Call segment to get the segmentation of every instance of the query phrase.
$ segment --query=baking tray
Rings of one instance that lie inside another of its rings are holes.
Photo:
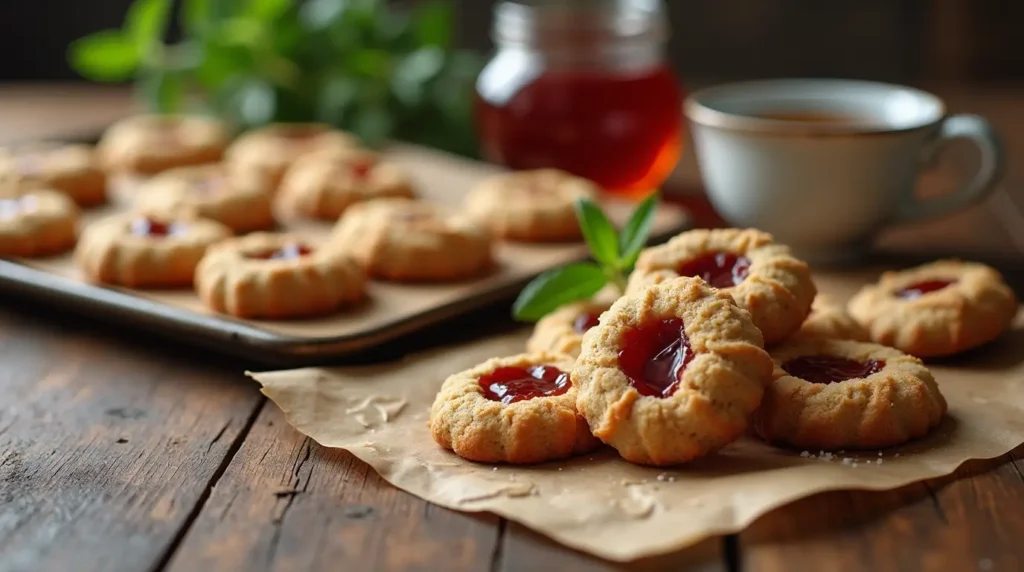
[[[115,321],[139,330],[164,335],[265,364],[282,365],[305,365],[322,363],[368,349],[467,312],[513,297],[529,280],[548,269],[589,257],[583,243],[536,245],[500,243],[495,248],[500,267],[491,275],[472,281],[449,284],[425,284],[407,285],[374,281],[370,283],[368,303],[322,318],[277,321],[243,320],[215,313],[205,308],[191,290],[136,290],[91,284],[83,281],[69,254],[45,259],[14,259],[0,261],[0,290],[39,298],[106,321]],[[383,151],[384,155],[407,169],[425,199],[455,207],[471,187],[485,177],[501,172],[500,168],[429,149],[407,145],[392,145]],[[666,202],[658,210],[651,241],[660,241],[690,226],[690,218],[683,208]],[[121,181],[113,185],[111,205],[83,213],[84,224],[128,206],[136,181]],[[282,218],[283,228],[317,241],[329,232],[331,224]],[[611,219],[620,225],[628,216],[631,206],[623,201],[608,200],[604,205]]]

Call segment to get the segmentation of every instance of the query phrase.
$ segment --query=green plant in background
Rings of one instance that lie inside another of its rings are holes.
[[[134,79],[139,95],[154,113],[173,113],[196,110],[215,114],[244,129],[279,121],[322,121],[356,133],[372,146],[392,137],[471,156],[478,154],[471,113],[473,84],[483,62],[477,53],[452,48],[454,6],[446,0],[425,0],[400,10],[381,0],[182,0],[178,10],[172,0],[134,0],[120,29],[102,30],[71,43],[68,56],[73,68],[86,78],[102,82],[119,82]],[[165,41],[175,15],[181,31],[181,40],[172,44]]]

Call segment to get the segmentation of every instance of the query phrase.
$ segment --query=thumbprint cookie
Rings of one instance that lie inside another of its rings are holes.
[[[848,312],[870,331],[871,340],[923,358],[952,355],[990,342],[1010,327],[1017,313],[1017,302],[1014,294],[998,271],[979,263],[950,260],[942,260],[906,270],[884,273],[877,283],[865,286],[848,303]]]
[[[932,375],[919,359],[895,349],[871,343],[820,338],[793,340],[774,349],[772,355],[775,365],[773,376],[754,422],[755,431],[768,442],[815,450],[867,449],[894,446],[925,435],[940,422],[948,406]]]
[[[713,229],[688,231],[679,235],[662,245],[645,250],[641,255],[631,276],[628,291],[681,276],[700,277],[711,286],[730,293],[740,307],[748,311],[769,345],[783,340],[799,328],[809,313],[816,294],[816,289],[808,265],[794,257],[788,247],[774,243],[772,235],[753,229]]]
[[[114,124],[105,132],[97,147],[97,153],[100,161],[106,170],[127,174],[150,175],[177,167],[215,162],[220,160],[228,141],[228,134],[223,124],[211,118],[196,116],[169,116],[143,115],[128,118]]]
[[[105,203],[107,199],[107,185],[106,176],[96,160],[92,146],[77,144],[38,143],[4,150],[0,150],[0,185],[9,185],[22,189],[50,189],[64,193],[82,207],[88,207]]]
[[[166,288],[191,286],[196,266],[209,246],[231,235],[230,229],[215,221],[179,214],[172,217],[140,212],[128,212],[111,215],[87,226],[79,239],[75,254],[75,260],[87,279],[97,283],[126,286],[132,288]]]
[[[359,145],[355,137],[337,130],[326,124],[314,123],[278,123],[251,130],[238,137],[226,152],[225,159],[232,173],[239,173],[243,175],[255,175],[264,179],[270,188],[276,190],[280,184],[285,172],[298,158],[308,154],[326,150],[339,150],[352,148]]]
[[[814,300],[810,313],[794,336],[807,337],[842,339],[861,341],[870,341],[870,337],[866,329],[859,324],[853,317],[849,315],[843,305],[827,295],[818,294]]]
[[[496,238],[514,241],[535,242],[557,242],[578,240],[582,236],[575,212],[575,202],[580,198],[597,199],[600,189],[590,181],[553,168],[537,170],[515,172],[494,176],[470,191],[466,199],[466,210],[470,216],[490,229]]]
[[[556,460],[591,451],[600,445],[590,432],[586,422],[576,411],[576,391],[568,376],[574,360],[566,355],[539,352],[494,359],[446,378],[432,406],[429,424],[433,438],[441,446],[466,459],[479,462],[525,464]]]
[[[270,319],[295,318],[329,314],[343,306],[363,299],[365,295],[365,274],[355,261],[348,256],[325,246],[316,245],[298,237],[285,234],[259,232],[222,242],[209,250],[196,269],[196,289],[199,296],[208,307],[216,311],[247,319]]]
[[[218,221],[239,234],[273,228],[276,224],[272,210],[272,194],[260,177],[239,175],[229,176],[225,167],[220,164],[176,168],[160,174],[142,184],[135,197],[135,207],[148,212],[165,213],[191,212],[200,217]]]
[[[74,246],[76,238],[76,226],[79,216],[79,210],[75,203],[63,193],[42,189],[36,189],[0,197],[0,256],[29,257],[52,255],[67,251]]]
[[[542,318],[536,323],[533,332],[526,345],[526,351],[531,352],[546,351],[570,355],[575,358],[580,354],[583,335],[592,328],[598,325],[600,317],[611,305],[615,298],[602,292],[591,299],[564,305]]]
[[[370,276],[386,280],[410,282],[459,280],[481,275],[493,266],[492,239],[486,230],[463,215],[451,213],[436,205],[409,199],[391,198],[359,203],[349,208],[335,226],[331,240],[336,247],[352,254],[367,270]]]
[[[415,193],[409,178],[399,166],[380,158],[378,154],[367,150],[354,149],[350,150],[330,150],[301,157],[286,171],[281,184],[278,201],[285,212],[295,213],[308,218],[335,220],[352,204],[368,200],[391,197],[415,198]]]
[[[745,433],[750,415],[758,406],[772,370],[772,360],[764,350],[761,333],[728,293],[714,289],[698,278],[680,278],[642,288],[616,301],[595,326],[583,336],[582,350],[570,377],[578,390],[577,406],[597,438],[615,448],[627,461],[648,465],[672,465],[689,461],[716,451]]]

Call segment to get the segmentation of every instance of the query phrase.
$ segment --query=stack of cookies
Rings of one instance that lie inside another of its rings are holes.
[[[209,309],[244,319],[291,319],[320,316],[355,307],[366,295],[368,281],[377,280],[416,284],[465,281],[486,277],[496,266],[494,246],[497,241],[540,243],[581,241],[573,204],[578,197],[594,198],[599,190],[590,182],[557,170],[519,172],[493,177],[471,190],[462,209],[451,209],[422,200],[410,175],[385,157],[362,146],[355,137],[320,123],[274,124],[247,132],[232,141],[225,126],[212,118],[188,116],[136,116],[111,126],[95,148],[85,145],[36,145],[0,150],[0,256],[37,257],[74,251],[74,260],[86,281],[136,289],[193,289]],[[82,226],[79,209],[103,206],[108,200],[131,205]],[[332,228],[328,238],[314,240],[284,228],[282,221]],[[108,182],[125,178],[136,183],[108,196]]]
[[[623,294],[602,292],[589,301],[567,305],[538,321],[523,355],[491,360],[445,380],[431,410],[430,429],[438,444],[467,459],[482,462],[531,463],[568,457],[607,443],[629,462],[659,466],[680,464],[713,453],[751,430],[768,443],[805,450],[824,451],[885,448],[925,436],[939,424],[948,406],[923,359],[959,353],[991,341],[1011,326],[1018,309],[1014,295],[997,271],[977,263],[941,261],[908,270],[884,274],[878,283],[865,286],[845,307],[818,293],[808,266],[767,234],[750,228],[688,231],[642,253]]]

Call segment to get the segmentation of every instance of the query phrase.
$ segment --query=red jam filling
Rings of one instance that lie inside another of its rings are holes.
[[[23,213],[35,210],[37,203],[36,197],[31,195],[26,195],[18,198],[8,199],[0,199],[0,220],[4,220],[11,219]]]
[[[374,165],[372,160],[359,160],[351,163],[351,171],[354,178],[358,180],[362,180],[368,177]]]
[[[161,221],[146,217],[136,219],[131,222],[130,229],[132,235],[146,237],[155,237],[159,238],[184,234],[187,230],[187,224],[176,222],[169,222]]]
[[[812,356],[801,356],[790,360],[782,365],[782,369],[793,376],[812,383],[825,384],[834,383],[856,378],[864,378],[881,370],[885,367],[885,362],[881,360],[868,360],[863,362],[835,356],[825,355],[814,355]]]
[[[711,252],[684,263],[677,270],[681,276],[699,277],[715,288],[727,288],[735,286],[742,282],[749,274],[750,261],[744,256],[728,252]]]
[[[314,251],[305,245],[297,243],[289,243],[276,250],[271,250],[247,254],[246,257],[250,259],[261,260],[294,260],[310,254]]]
[[[941,290],[955,283],[955,280],[928,280],[915,283],[894,293],[896,297],[908,300],[914,300],[928,293]]]
[[[562,395],[567,392],[571,385],[568,374],[552,366],[534,366],[530,367],[507,367],[499,368],[479,378],[479,383],[485,395],[488,399],[506,404],[542,397]]]
[[[602,313],[596,312],[585,312],[578,315],[573,322],[573,330],[577,333],[582,334],[599,324],[599,318]]]
[[[677,317],[646,324],[626,331],[623,336],[622,347],[618,354],[619,369],[629,378],[631,384],[641,395],[659,397],[670,397],[678,388],[683,372],[694,356],[689,340],[685,333],[683,321]]]

